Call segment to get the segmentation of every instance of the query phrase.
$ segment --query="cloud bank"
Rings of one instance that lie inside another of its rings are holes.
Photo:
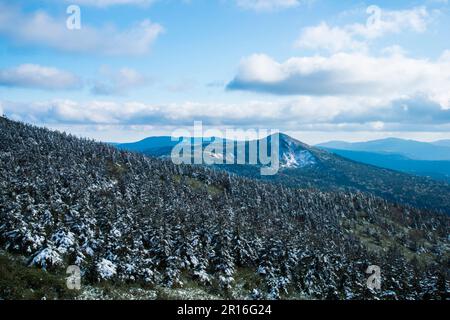
[[[235,0],[238,6],[244,9],[248,9],[258,11],[269,11],[273,10],[290,8],[295,7],[299,5],[304,1],[300,0]]]
[[[17,67],[6,69],[0,69],[0,86],[26,88],[49,90],[58,90],[77,89],[81,87],[81,80],[75,75],[69,72],[55,68],[32,64],[24,64]]]
[[[157,1],[158,0],[77,0],[75,4],[82,5],[92,6],[99,7],[105,7],[121,5],[130,5],[147,6]],[[64,0],[69,3],[73,3],[75,1],[71,0]]]
[[[152,45],[165,29],[160,25],[149,20],[142,21],[126,29],[122,30],[110,25],[102,27],[96,27],[83,24],[81,30],[69,30],[66,26],[66,21],[67,17],[55,18],[42,11],[38,11],[31,13],[25,13],[16,7],[0,3],[0,34],[12,40],[18,45],[31,45],[41,47],[47,47],[67,52],[82,53],[88,53],[104,55],[142,55],[149,52]]]
[[[203,121],[205,125],[224,126],[279,128],[286,130],[320,130],[325,131],[356,130],[427,131],[450,130],[450,109],[442,109],[440,105],[424,96],[418,95],[410,97],[391,100],[386,98],[340,97],[300,97],[293,99],[268,102],[264,101],[252,101],[234,104],[189,102],[168,104],[151,104],[139,102],[129,102],[97,101],[80,102],[69,100],[58,100],[30,103],[0,102],[7,115],[13,119],[27,122],[44,124],[87,125],[116,125],[191,126],[194,121]]]
[[[230,90],[239,90],[269,93],[277,95],[345,96],[364,96],[368,97],[387,96],[391,98],[399,98],[405,96],[423,95],[445,108],[450,108],[450,60],[445,52],[439,60],[434,61],[410,58],[398,53],[394,53],[387,56],[376,57],[361,53],[338,53],[328,57],[320,56],[291,58],[284,62],[280,63],[264,54],[256,54],[242,60],[237,75],[226,87]]]
[[[429,12],[426,7],[417,7],[406,10],[391,11],[383,10],[376,6],[371,6],[367,9],[368,17],[366,24],[356,23],[342,26],[330,26],[327,22],[322,22],[318,25],[304,28],[294,45],[298,48],[316,50],[326,50],[331,52],[368,50],[369,43],[373,40],[389,34],[397,34],[406,31],[421,33],[425,32],[429,24],[432,20],[432,16]]]
[[[127,94],[130,90],[146,86],[150,83],[149,79],[135,70],[130,68],[122,68],[119,70],[113,70],[108,67],[104,66],[98,71],[103,80],[96,80],[90,92],[96,95],[122,95]]]

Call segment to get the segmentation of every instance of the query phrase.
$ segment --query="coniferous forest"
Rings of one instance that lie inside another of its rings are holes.
[[[203,166],[175,165],[168,161],[119,150],[112,146],[0,118],[0,298],[9,299],[30,297],[19,290],[22,278],[10,276],[14,269],[6,264],[16,264],[30,271],[30,278],[42,280],[28,282],[35,289],[33,298],[90,298],[87,289],[107,296],[117,288],[123,288],[130,296],[134,292],[152,293],[154,298],[179,297],[180,292],[192,293],[194,298],[210,297],[244,299],[446,299],[449,294],[449,216],[388,202],[369,193],[351,192],[327,192],[310,189],[298,189],[279,184],[252,180]],[[61,290],[38,291],[45,281],[60,281],[69,265],[80,266],[82,273],[82,290],[68,293],[61,285]],[[382,286],[380,290],[368,288],[366,270],[372,264],[381,268]]]

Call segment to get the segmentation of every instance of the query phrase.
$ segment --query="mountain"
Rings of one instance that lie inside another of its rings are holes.
[[[448,216],[393,204],[372,195],[355,192],[323,192],[315,190],[302,190],[240,177],[202,166],[175,165],[171,162],[121,150],[109,145],[0,118],[0,254],[0,299],[7,299],[218,299],[444,299],[448,285],[448,234],[450,220]],[[66,268],[75,265],[82,270],[82,290],[67,292],[65,288]],[[382,269],[383,280],[381,290],[370,290],[366,287],[367,277],[366,271],[369,265],[378,265]],[[328,153],[311,149],[319,165]],[[289,151],[297,152],[297,142],[288,142]]]
[[[304,188],[314,188],[326,191],[347,190],[366,192],[382,197],[387,200],[422,208],[450,213],[450,183],[439,181],[365,164],[348,159],[323,149],[310,146],[284,134],[279,134],[280,150],[279,148],[280,170],[275,176],[262,176],[260,171],[261,165],[248,165],[248,154],[246,154],[247,163],[243,165],[232,164],[222,165],[215,165],[214,167],[237,175],[270,182],[281,183],[289,187]],[[169,157],[172,148],[154,149],[148,150],[144,154],[157,157]],[[238,146],[244,144],[248,153],[249,147],[249,142],[236,142],[234,155],[227,155],[227,157],[237,158]],[[269,137],[268,147],[269,151],[273,137]],[[204,149],[210,144],[205,143]],[[258,145],[261,145],[261,141],[257,141]]]
[[[147,150],[156,148],[167,147],[172,147],[176,145],[179,141],[172,141],[172,138],[168,136],[163,136],[159,137],[150,137],[137,142],[129,143],[115,144],[115,146],[121,149],[129,151],[145,152]]]
[[[278,134],[278,139],[280,142],[280,151],[279,149],[281,169],[292,168],[304,168],[314,166],[318,163],[318,161],[311,151],[309,146],[297,140],[296,140],[285,134]]]
[[[450,160],[450,147],[437,144],[422,142],[411,140],[406,140],[395,138],[387,138],[389,139],[376,140],[365,142],[350,143],[341,141],[333,141],[316,145],[319,147],[334,149],[356,151],[361,151],[378,153],[395,154],[400,155],[415,160],[427,160],[431,161],[446,160]]]
[[[431,178],[448,182],[450,182],[450,161],[433,161],[413,160],[401,155],[370,152],[356,151],[333,149],[325,148],[326,150],[351,160],[379,167]]]
[[[116,143],[110,144],[120,149],[128,151],[144,152],[161,149],[172,148],[179,143],[187,138],[180,138],[177,140],[173,141],[171,136],[161,136],[159,137],[149,137],[144,139],[137,142],[127,143]],[[194,144],[202,143],[203,140],[210,141],[215,141],[221,138],[213,138],[215,137],[207,139],[199,138],[188,138],[189,143]]]
[[[433,142],[432,143],[433,145],[445,147],[450,147],[450,140],[441,140]]]

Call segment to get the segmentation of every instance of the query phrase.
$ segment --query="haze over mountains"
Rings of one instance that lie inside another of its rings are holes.
[[[441,140],[437,141],[431,143],[438,146],[450,147],[450,140]]]
[[[341,156],[360,162],[390,169],[450,182],[450,140],[443,140],[429,143],[395,138],[388,138],[390,139],[377,140],[365,142],[351,143],[340,141],[333,141],[317,145],[318,147],[326,149]]]
[[[427,160],[431,161],[450,160],[450,140],[444,140],[430,143],[411,140],[407,140],[395,138],[388,138],[386,139],[363,142],[350,143],[342,141],[335,141],[319,144],[317,146],[326,148],[342,150],[361,151],[378,153],[402,155],[407,158],[415,160]]]

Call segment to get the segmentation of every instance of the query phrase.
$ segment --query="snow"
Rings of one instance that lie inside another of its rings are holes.
[[[60,230],[52,236],[52,240],[55,245],[56,247],[57,245],[57,250],[62,254],[64,254],[68,252],[70,247],[72,247],[75,243],[76,242],[74,234],[71,232],[67,232],[63,230]]]
[[[263,266],[259,266],[257,272],[257,273],[261,275],[265,275],[267,273],[265,268]]]
[[[202,283],[210,283],[211,279],[211,278],[205,270],[198,270],[194,271],[194,276],[198,277],[199,281]]]
[[[36,254],[32,260],[31,264],[34,265],[39,266],[45,270],[49,267],[61,265],[63,260],[62,259],[59,252],[54,248],[55,247],[49,246],[40,251]]]
[[[173,285],[179,287],[184,281],[186,290],[166,290],[172,296],[194,296],[203,298],[207,293],[195,289],[220,286],[216,293],[222,298],[238,292],[234,297],[251,297],[272,298],[305,296],[316,299],[326,299],[330,293],[337,299],[386,298],[419,298],[425,295],[438,299],[442,294],[439,290],[441,271],[433,267],[415,274],[411,264],[399,254],[390,255],[381,249],[375,261],[359,237],[357,225],[373,227],[366,237],[371,239],[376,236],[393,240],[408,238],[413,229],[423,232],[426,245],[420,245],[417,250],[436,264],[442,263],[437,258],[448,249],[448,217],[439,215],[428,216],[426,212],[391,205],[383,199],[357,192],[327,192],[290,188],[239,177],[205,167],[173,166],[170,162],[122,152],[110,147],[22,125],[7,125],[0,119],[0,140],[5,141],[0,147],[11,155],[0,159],[0,222],[0,241],[2,247],[21,255],[38,267],[63,272],[68,264],[76,264],[92,279],[122,281],[132,285],[147,283],[153,288]],[[291,167],[312,165],[319,161],[308,148],[294,142],[284,149],[285,165]],[[388,292],[367,292],[365,266],[380,262]],[[38,141],[41,153],[23,147],[23,139],[31,135]],[[122,173],[110,173],[107,163],[121,164]],[[224,193],[212,198],[206,186],[216,186]],[[394,211],[399,222],[390,223]],[[420,283],[410,288],[406,283]],[[17,167],[17,159],[21,159],[21,165]],[[152,295],[142,291],[142,296]],[[120,179],[111,176],[120,174]]]
[[[140,288],[127,288],[126,290],[113,288],[106,292],[102,289],[90,286],[83,286],[80,294],[77,298],[77,300],[153,300],[157,299],[157,292],[154,290],[148,290]]]
[[[87,246],[86,248],[85,246],[85,250],[86,254],[92,257],[94,255],[94,251],[91,247]]]
[[[282,165],[280,165],[284,168],[302,168],[316,164],[316,160],[314,156],[308,151],[307,150],[303,150],[297,153],[293,152],[291,152],[283,154],[282,161],[281,160]]]
[[[101,259],[101,261],[97,263],[97,270],[101,279],[105,279],[105,280],[109,279],[113,277],[117,274],[116,265],[112,262],[106,259]]]

